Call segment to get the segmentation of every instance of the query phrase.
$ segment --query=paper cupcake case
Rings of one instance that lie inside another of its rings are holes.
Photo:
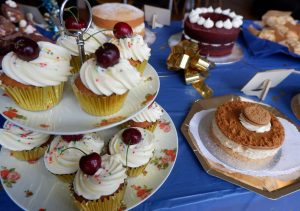
[[[29,161],[36,160],[43,156],[46,150],[47,150],[47,146],[42,146],[44,147],[36,147],[31,150],[17,151],[11,151],[11,155],[16,158],[20,160]]]
[[[79,72],[81,65],[81,63],[80,56],[74,56],[72,55],[70,62],[70,66],[72,67],[71,72],[73,74],[75,74]],[[94,57],[94,54],[90,54],[88,55],[86,54],[85,56],[85,60],[87,60]]]
[[[73,193],[72,195],[75,205],[82,211],[113,211],[118,210],[121,206],[122,200],[123,200],[126,188],[127,183],[124,183],[116,192],[111,195],[107,196],[103,196],[103,199],[95,200],[84,200],[80,202],[74,195],[74,191],[72,187],[71,188],[71,193]]]
[[[7,86],[3,85],[4,89],[8,94],[15,102],[18,105],[22,108],[26,110],[33,111],[38,111],[47,110],[53,107],[59,103],[62,97],[64,85],[64,83],[62,83],[56,86],[38,87],[34,87],[32,86],[24,88],[14,87]]]
[[[123,105],[128,94],[128,92],[125,93],[121,95],[118,95],[114,94],[110,96],[103,96],[97,95],[99,96],[93,95],[89,95],[82,93],[73,83],[72,87],[75,95],[82,109],[86,112],[92,115],[101,116],[105,116],[113,114],[119,111]]]

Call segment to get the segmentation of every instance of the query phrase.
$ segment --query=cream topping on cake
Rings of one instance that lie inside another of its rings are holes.
[[[85,155],[80,151],[76,149],[82,150],[87,154],[94,152],[100,153],[104,145],[104,141],[102,140],[100,136],[95,133],[91,133],[89,134],[85,134],[81,140],[77,141],[72,141],[68,142],[63,140],[61,136],[55,137],[49,146],[44,156],[44,162],[47,169],[51,172],[55,174],[70,174],[74,173],[78,170],[79,166],[79,162],[80,158]]]
[[[271,130],[271,123],[269,122],[268,124],[260,126],[261,125],[254,125],[252,124],[248,121],[246,119],[242,113],[241,113],[239,117],[239,119],[242,125],[247,129],[251,131],[253,131],[259,133],[263,133]]]
[[[80,77],[83,84],[90,90],[94,93],[98,95],[104,95],[109,96],[115,93],[116,94],[120,95],[125,93],[139,84],[142,80],[142,79],[139,73],[128,61],[124,59],[120,59],[118,63],[106,69],[101,67],[96,64],[96,60],[93,58],[86,61],[82,66],[80,70]]]
[[[197,23],[198,25],[202,25],[206,28],[211,28],[215,26],[218,28],[224,28],[229,30],[233,27],[235,28],[239,28],[243,23],[242,19],[244,18],[238,14],[237,16],[235,12],[230,12],[230,9],[223,10],[219,7],[215,9],[211,8],[213,7],[206,8],[201,7],[203,8],[197,8],[192,10],[189,15],[189,19],[191,23]],[[206,13],[214,13],[226,15],[230,17],[231,19],[228,18],[226,21],[219,22],[222,20],[219,20],[215,22],[209,18],[206,19],[201,16],[201,14],[205,14]]]
[[[3,129],[0,129],[0,145],[1,145],[5,148],[10,150],[17,151],[30,150],[36,147],[38,147],[45,143],[49,140],[50,135],[31,131],[18,126],[12,123],[7,122],[4,126]]]
[[[219,128],[216,123],[215,118],[213,118],[212,123],[212,132],[220,142],[224,146],[229,148],[235,152],[245,157],[252,159],[263,159],[268,157],[273,156],[277,153],[280,148],[280,147],[272,149],[256,149],[243,147],[243,146],[231,140],[226,136],[225,136]]]
[[[70,75],[70,62],[71,56],[67,50],[57,45],[47,42],[40,41],[38,44],[40,48],[40,52],[38,58],[28,62],[21,59],[13,52],[11,52],[5,55],[2,61],[2,65],[3,71],[7,76],[21,83],[26,85],[30,85],[39,87],[52,86],[58,85],[68,80],[68,76]]]
[[[138,167],[147,164],[153,155],[154,149],[155,149],[154,140],[154,135],[150,132],[147,130],[140,128],[135,128],[140,131],[142,135],[142,139],[138,144],[130,145],[126,145],[122,140],[122,134],[125,129],[118,132],[111,140],[109,144],[109,150],[111,154],[119,154],[120,156],[119,158],[121,163],[125,166],[134,167]],[[126,162],[127,159],[127,164]]]
[[[124,38],[118,39],[112,38],[110,42],[116,45],[119,49],[120,53],[120,57],[123,59],[133,59],[133,60],[142,62],[149,59],[151,50],[143,39],[144,38],[140,35],[135,35],[132,37],[128,38]]]
[[[161,107],[155,102],[154,103],[142,112],[134,117],[132,120],[136,122],[146,122],[144,121],[151,122],[157,122],[155,121],[160,120],[163,114],[163,111]]]
[[[83,35],[84,41],[84,49],[86,54],[89,55],[95,53],[95,52],[98,48],[100,46],[106,42],[107,40],[106,36],[101,32],[95,29],[91,28]],[[77,42],[76,41],[76,37],[64,35],[58,38],[57,43],[59,45],[67,49],[73,56],[77,56],[79,55]]]
[[[117,191],[121,184],[125,183],[125,179],[127,178],[126,171],[122,164],[118,161],[117,156],[105,155],[101,157],[101,166],[94,175],[86,175],[80,170],[77,172],[73,182],[74,192],[78,195],[83,197],[89,200],[96,200],[101,198],[99,197],[110,195]]]

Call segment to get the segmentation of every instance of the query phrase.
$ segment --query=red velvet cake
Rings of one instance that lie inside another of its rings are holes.
[[[184,22],[184,27],[183,38],[190,40],[199,44],[200,53],[201,55],[218,57],[227,55],[231,53],[234,43],[237,38],[240,31],[240,28],[243,22],[243,17],[235,14],[235,12],[231,12],[229,9],[223,10],[219,7],[215,9],[211,7],[207,8],[197,8],[191,11],[191,12]]]

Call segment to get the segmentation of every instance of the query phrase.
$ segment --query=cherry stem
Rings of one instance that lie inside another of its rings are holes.
[[[94,37],[94,35],[99,34],[97,33],[108,31],[113,31],[111,30],[102,30],[98,31],[92,34],[90,34],[86,32],[86,34],[87,34],[90,36],[83,40],[86,41],[92,37],[96,40],[97,41],[99,41],[95,38]]]
[[[84,154],[85,155],[87,155],[87,153],[86,153],[82,150],[78,148],[74,147],[69,147],[67,148],[63,150],[62,150],[60,154],[61,154],[65,151],[70,149],[74,149],[78,150]]]
[[[73,8],[77,8],[73,6],[63,9],[67,12],[71,13],[71,14],[75,19],[78,24],[78,19],[72,11],[71,9]]]

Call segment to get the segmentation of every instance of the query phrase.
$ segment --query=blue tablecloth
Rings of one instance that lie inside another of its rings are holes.
[[[166,63],[166,59],[170,51],[168,47],[168,38],[181,30],[181,23],[177,22],[173,22],[171,26],[153,30],[156,34],[157,38],[156,42],[152,45],[152,55],[150,61],[159,74],[161,83],[161,88],[157,100],[171,116],[177,128],[179,137],[179,154],[174,168],[171,174],[167,180],[157,192],[145,202],[134,209],[135,211],[146,210],[215,210],[242,210],[244,211],[255,210],[273,211],[300,210],[300,191],[275,201],[269,200],[259,195],[209,175],[202,168],[193,152],[180,131],[180,127],[188,112],[190,107],[194,101],[201,97],[191,86],[185,86],[182,73],[171,72],[167,70]],[[281,68],[295,68],[300,70],[300,60],[284,55],[276,55],[264,58],[255,58],[244,48],[245,44],[241,37],[238,42],[243,46],[244,54],[244,58],[240,61],[236,63],[228,65],[218,65],[211,73],[207,81],[208,85],[214,89],[214,96],[230,94],[242,95],[240,90],[245,84],[256,72],[265,70]],[[296,74],[292,74],[276,88],[272,88],[265,101],[267,103],[275,107],[285,114],[299,125],[300,123],[293,115],[290,108],[290,100],[295,94],[300,92],[300,75]],[[21,210],[9,198],[3,189],[0,192],[0,210]],[[4,120],[1,116],[0,123]]]

